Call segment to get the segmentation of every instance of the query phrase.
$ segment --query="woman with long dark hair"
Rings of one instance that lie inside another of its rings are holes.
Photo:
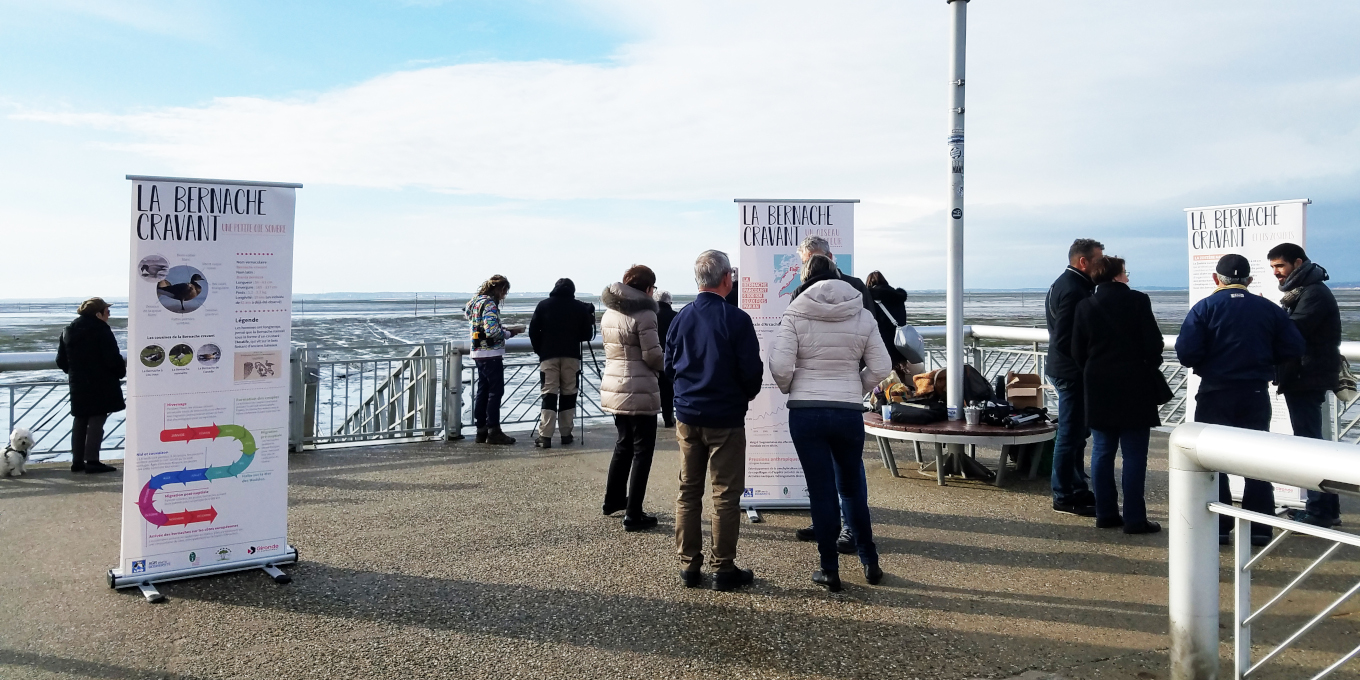
[[[872,299],[871,310],[877,323],[878,330],[894,367],[908,363],[906,357],[899,352],[895,345],[896,327],[907,324],[905,305],[908,295],[904,289],[892,287],[880,271],[875,270],[868,275],[865,280],[866,287]]]
[[[1152,310],[1149,295],[1130,288],[1124,259],[1104,255],[1093,263],[1089,273],[1096,286],[1094,295],[1078,304],[1073,317],[1072,356],[1082,371],[1087,421],[1092,433],[1091,477],[1095,496],[1096,526],[1100,528],[1122,528],[1126,534],[1156,533],[1161,525],[1147,520],[1144,495],[1150,428],[1160,425],[1159,408],[1166,385],[1160,371],[1164,341]],[[1123,512],[1121,517],[1114,475],[1114,458],[1117,451],[1122,453]]]

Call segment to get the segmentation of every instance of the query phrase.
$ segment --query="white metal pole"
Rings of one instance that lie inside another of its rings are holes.
[[[963,351],[963,266],[964,232],[963,206],[964,198],[964,115],[966,32],[966,13],[968,0],[947,0],[953,11],[953,31],[951,69],[951,128],[948,140],[950,159],[950,213],[948,217],[947,324],[946,342],[947,390],[947,404],[956,420],[963,418]]]
[[[1171,680],[1217,680],[1219,671],[1219,572],[1218,517],[1208,509],[1208,504],[1217,500],[1217,473],[1202,466],[1197,458],[1199,437],[1205,426],[1201,424],[1184,424],[1173,431],[1169,444],[1169,495],[1168,530],[1169,612],[1171,639]]]

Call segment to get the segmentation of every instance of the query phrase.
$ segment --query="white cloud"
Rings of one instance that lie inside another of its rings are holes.
[[[244,177],[383,189],[414,189],[527,201],[597,199],[659,202],[721,200],[744,195],[861,198],[862,244],[903,257],[919,254],[938,262],[938,231],[929,225],[945,204],[948,11],[938,0],[831,3],[796,1],[738,3],[589,0],[584,6],[627,27],[638,37],[605,63],[491,62],[406,70],[316,95],[279,99],[224,97],[203,105],[120,112],[55,112],[24,108],[14,118],[104,131],[106,148],[186,176]],[[968,202],[999,233],[1001,205],[1034,212],[1084,210],[1108,223],[1120,211],[1237,187],[1354,175],[1360,168],[1360,59],[1349,47],[1360,28],[1360,7],[1346,3],[1074,3],[971,2],[968,88]],[[521,219],[524,228],[545,233],[589,219],[567,214],[555,228],[552,218]],[[983,255],[1004,257],[1004,245],[978,243]],[[641,255],[667,255],[643,242]],[[1035,240],[1071,238],[1065,233],[1037,236]]]

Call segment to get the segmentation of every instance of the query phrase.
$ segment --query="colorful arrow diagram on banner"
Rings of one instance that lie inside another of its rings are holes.
[[[230,465],[166,472],[153,476],[142,489],[137,503],[142,514],[147,521],[156,526],[179,525],[186,526],[193,523],[214,521],[218,514],[214,507],[165,514],[154,507],[154,494],[168,484],[184,484],[238,476],[249,466],[256,451],[256,446],[252,435],[246,428],[236,425],[219,425],[204,427],[189,427],[161,431],[161,442],[189,441],[199,439],[215,439],[221,437],[232,437],[242,444],[242,456]]]

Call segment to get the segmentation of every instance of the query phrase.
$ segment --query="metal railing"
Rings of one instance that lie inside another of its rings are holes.
[[[512,352],[508,349],[504,364],[504,394],[502,398],[501,421],[502,426],[518,426],[537,423],[540,417],[542,400],[539,389],[539,361],[535,355]],[[603,357],[594,358],[587,348],[578,379],[578,391],[576,417],[578,421],[609,416],[600,406],[600,383],[603,367]],[[475,368],[468,367],[469,396],[462,423],[471,423],[473,419],[472,408],[476,394]]]
[[[460,438],[471,419],[475,378],[466,340],[456,342],[338,347],[301,346],[293,351],[290,444],[294,450],[316,445]],[[991,381],[1009,371],[1044,374],[1047,337],[1045,329],[976,325],[963,327],[969,346],[964,356]],[[55,419],[53,407],[67,397],[64,381],[36,381],[8,386],[9,430],[20,424],[42,434],[46,452],[69,452],[70,417]],[[506,392],[502,402],[502,424],[514,428],[531,424],[539,418],[538,363],[526,338],[508,339],[505,361]],[[1174,360],[1174,336],[1166,336],[1167,356],[1162,368],[1175,397],[1161,408],[1162,423],[1170,427],[1185,421],[1189,371]],[[582,420],[606,416],[598,404],[601,357],[585,350],[577,413]],[[1336,440],[1360,444],[1360,400],[1338,404],[1333,397],[1328,403],[1328,430]],[[55,369],[55,352],[0,353],[0,371]],[[122,416],[108,426],[107,447],[122,448]],[[945,362],[943,347],[927,347],[928,368],[942,367]],[[943,326],[917,327],[924,338],[933,342],[944,339]],[[1044,383],[1044,404],[1056,414],[1057,400],[1053,385]],[[1360,362],[1360,343],[1344,342],[1341,349],[1345,357]],[[15,391],[22,385],[37,391]],[[602,350],[597,337],[592,347]]]
[[[71,437],[73,420],[70,414],[70,394],[66,381],[33,381],[0,385],[6,396],[7,425],[5,437],[17,427],[25,427],[33,436],[35,444],[29,453],[29,462],[37,462],[71,452]],[[125,411],[111,415],[105,423],[102,450],[122,450],[125,442]]]
[[[443,342],[414,345],[396,345],[325,348],[312,345],[295,349],[292,359],[294,394],[303,398],[293,400],[295,425],[299,420],[302,428],[291,427],[293,448],[330,444],[411,439],[426,440],[437,438],[444,429],[443,413],[439,407]]]
[[[1169,445],[1169,605],[1172,646],[1172,680],[1208,680],[1219,677],[1219,515],[1234,517],[1234,679],[1249,678],[1296,644],[1360,590],[1358,582],[1258,660],[1252,660],[1252,628],[1270,610],[1306,580],[1344,545],[1360,547],[1360,536],[1262,514],[1219,503],[1217,474],[1233,474],[1320,491],[1360,494],[1360,467],[1354,464],[1355,449],[1338,443],[1221,426],[1193,423],[1180,426],[1172,434]],[[1326,548],[1287,585],[1257,609],[1252,609],[1252,571],[1283,543],[1297,536],[1310,536],[1327,542]],[[1283,531],[1253,557],[1249,522],[1268,524]],[[1313,680],[1324,678],[1360,653],[1359,645],[1316,674]]]

